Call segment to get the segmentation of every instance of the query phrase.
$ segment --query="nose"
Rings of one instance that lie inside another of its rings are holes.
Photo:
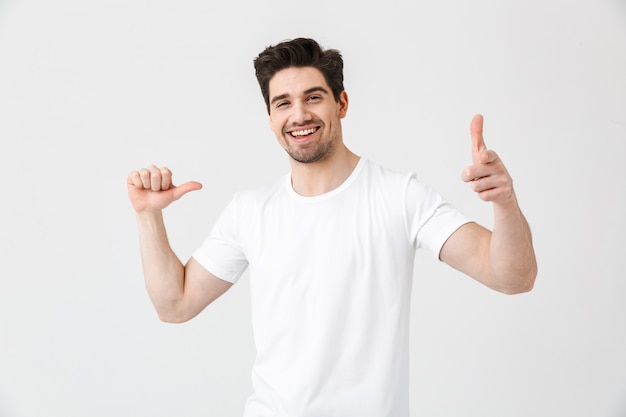
[[[292,123],[297,124],[303,124],[311,120],[312,118],[310,113],[303,102],[295,102],[292,107],[292,113],[291,118]]]

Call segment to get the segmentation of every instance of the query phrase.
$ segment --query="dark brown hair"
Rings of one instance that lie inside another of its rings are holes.
[[[339,102],[341,93],[344,89],[343,82],[343,61],[340,51],[333,49],[324,50],[314,39],[300,38],[282,42],[276,45],[269,46],[254,59],[254,65],[258,82],[269,114],[270,110],[269,99],[269,83],[271,79],[277,72],[290,67],[314,67],[322,73],[328,85],[332,90],[335,101]]]

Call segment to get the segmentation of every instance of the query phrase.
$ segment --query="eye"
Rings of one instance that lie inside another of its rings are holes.
[[[308,101],[312,102],[316,102],[321,100],[323,98],[319,95],[311,95],[313,96],[309,96]]]
[[[282,102],[278,102],[275,107],[278,109],[287,107],[289,104],[289,102],[285,101],[280,101]]]

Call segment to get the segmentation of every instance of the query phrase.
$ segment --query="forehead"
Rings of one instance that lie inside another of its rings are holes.
[[[320,86],[330,90],[321,71],[313,67],[290,67],[277,72],[270,80],[269,85],[269,94],[270,98],[282,94],[295,95],[311,88]]]

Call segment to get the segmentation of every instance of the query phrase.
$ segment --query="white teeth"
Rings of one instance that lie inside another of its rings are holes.
[[[294,131],[290,132],[291,135],[295,137],[307,135],[314,133],[317,129],[318,128],[311,128],[309,129]]]

